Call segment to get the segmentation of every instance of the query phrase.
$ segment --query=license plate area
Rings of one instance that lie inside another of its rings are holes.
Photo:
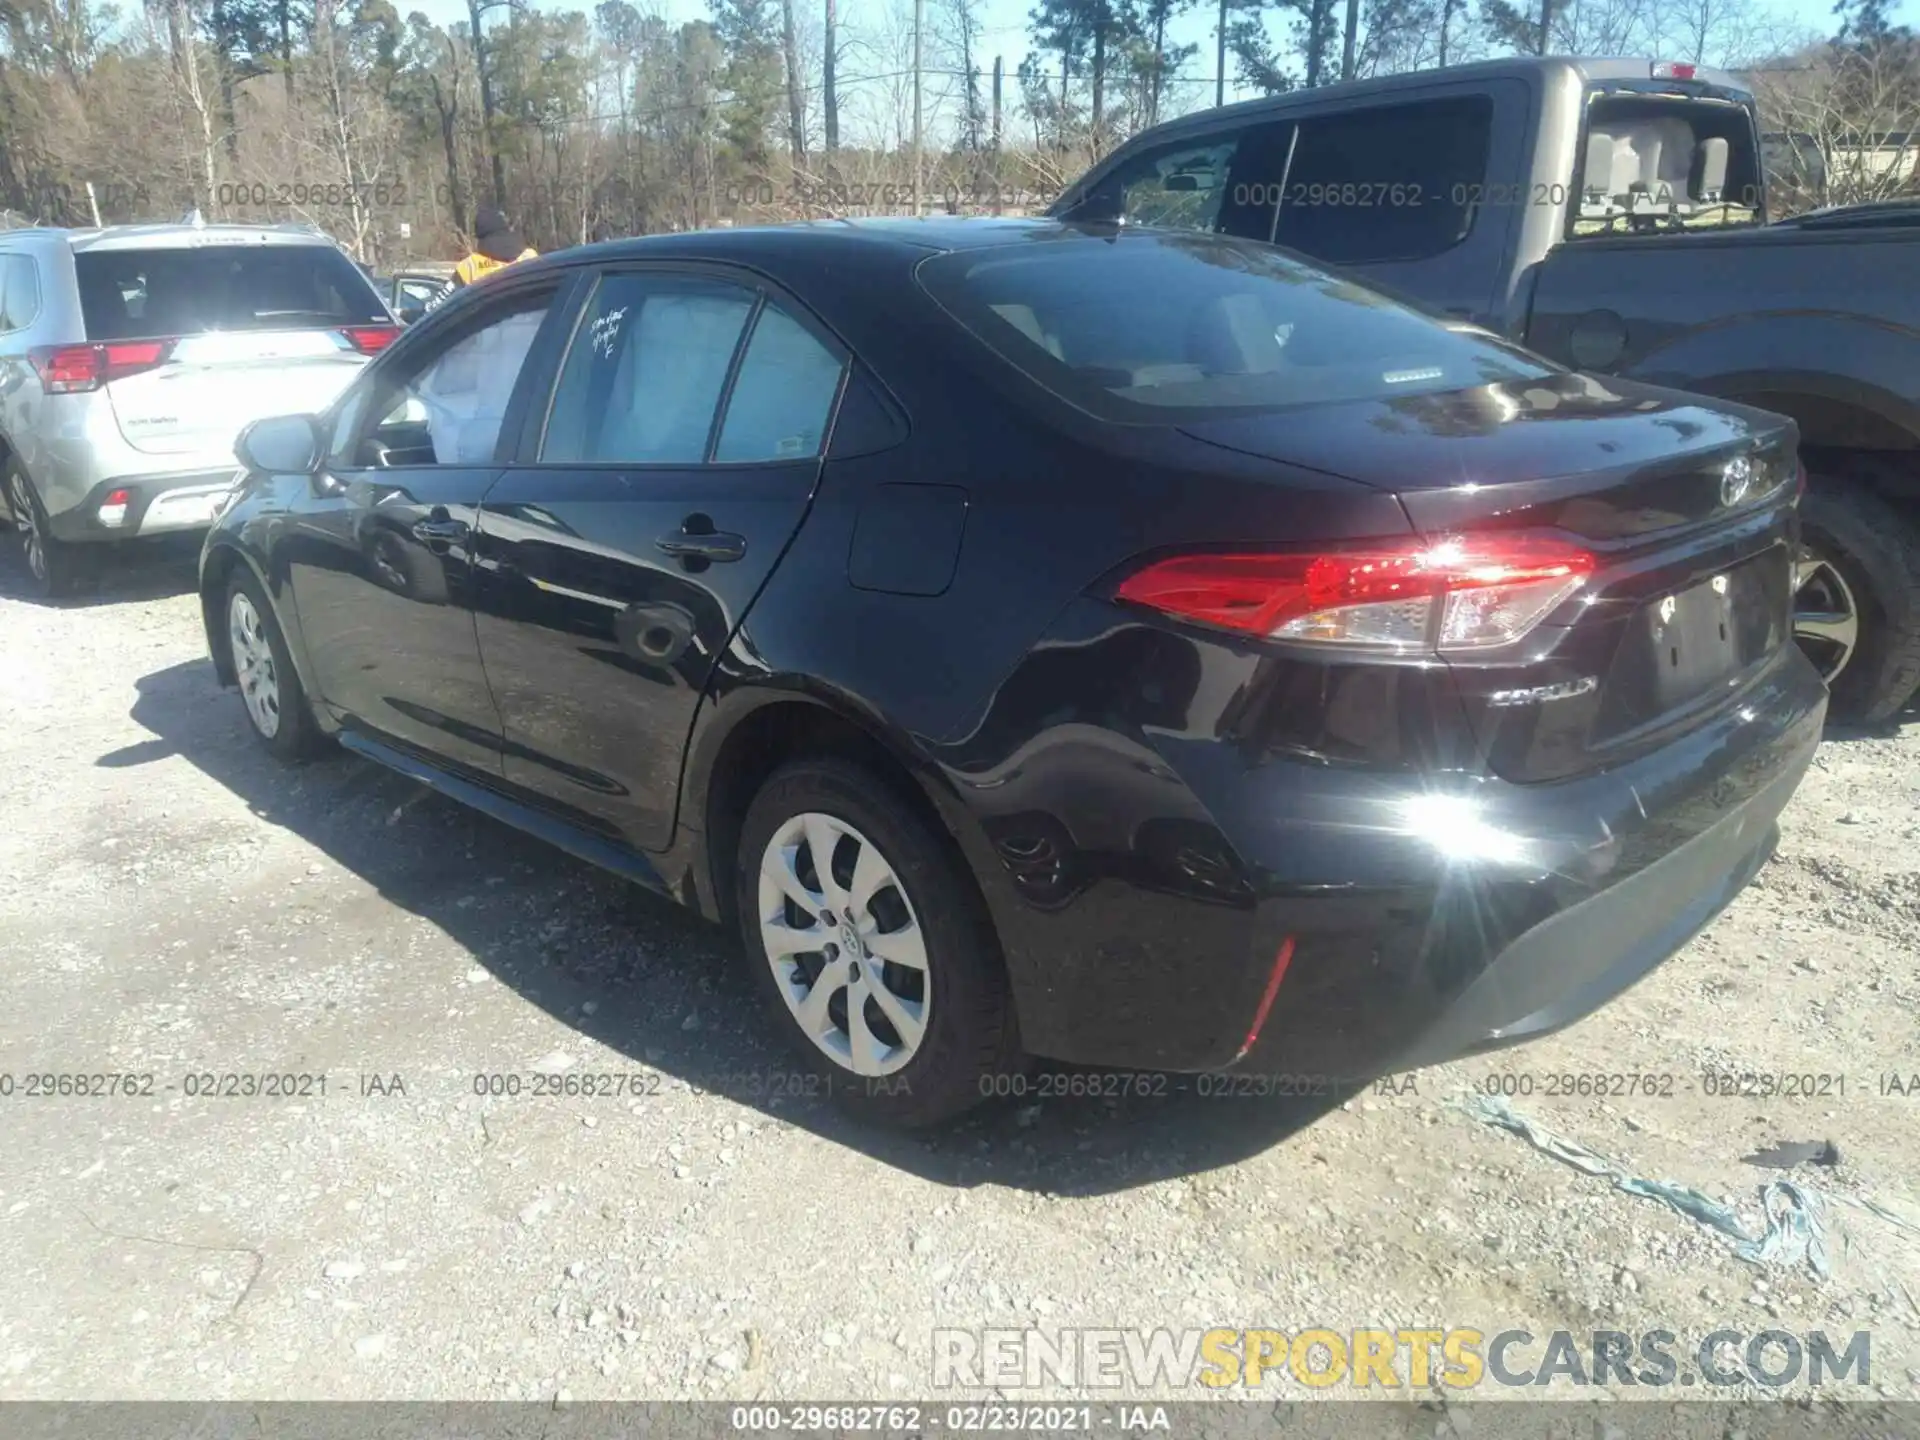
[[[1650,597],[1627,624],[1605,685],[1600,734],[1605,737],[1636,728],[1699,702],[1714,691],[1734,688],[1742,675],[1784,643],[1787,628],[1791,570],[1782,550],[1751,558],[1689,586]]]

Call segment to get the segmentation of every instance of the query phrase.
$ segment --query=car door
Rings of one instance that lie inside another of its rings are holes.
[[[294,599],[322,700],[342,721],[492,780],[499,776],[501,725],[480,660],[470,605],[473,526],[481,500],[502,468],[497,457],[503,425],[516,402],[528,356],[552,314],[560,279],[510,289],[420,347],[406,350],[371,372],[339,410],[317,493],[286,550]]]
[[[478,644],[505,728],[504,774],[511,785],[567,818],[636,849],[661,849],[671,838],[684,745],[709,673],[804,517],[820,470],[822,451],[846,371],[846,352],[800,306],[734,271],[636,266],[602,273],[573,333],[548,414],[528,419],[521,455],[486,495],[479,519]]]

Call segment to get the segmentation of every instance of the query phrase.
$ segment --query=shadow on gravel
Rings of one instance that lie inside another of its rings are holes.
[[[0,523],[0,598],[65,610],[98,609],[109,605],[150,602],[192,592],[196,587],[200,539],[198,535],[145,540],[111,547],[102,546],[72,594],[50,601],[29,594],[29,578],[17,535],[7,534]]]
[[[1893,717],[1875,726],[1856,726],[1836,722],[1828,725],[1822,737],[1826,742],[1851,743],[1897,738],[1911,725],[1920,724],[1920,691]]]
[[[155,737],[99,757],[100,767],[130,768],[179,755],[243,799],[256,816],[296,833],[400,907],[439,926],[503,983],[588,1037],[700,1090],[721,1094],[933,1182],[960,1188],[991,1184],[1068,1197],[1102,1194],[1233,1164],[1314,1123],[1336,1100],[1196,1095],[1186,1077],[1136,1077],[1162,1092],[1114,1099],[1038,1096],[1038,1084],[1073,1086],[1060,1071],[932,1136],[903,1136],[859,1125],[807,1089],[743,971],[734,939],[694,915],[372,764],[343,754],[290,771],[254,744],[235,695],[219,690],[209,661],[181,663],[141,678],[132,716]]]

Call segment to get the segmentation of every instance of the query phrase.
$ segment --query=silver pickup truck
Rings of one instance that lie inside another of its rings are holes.
[[[1884,722],[1908,704],[1920,679],[1920,247],[1920,204],[1860,206],[1770,223],[1754,98],[1731,76],[1680,63],[1552,58],[1512,59],[1325,87],[1195,114],[1141,133],[1067,189],[1050,213],[1094,222],[1194,228],[1259,238],[1325,261],[1441,315],[1491,329],[1573,369],[1626,376],[1745,402],[1795,419],[1809,476],[1795,633],[1832,688],[1832,714],[1856,722]]]

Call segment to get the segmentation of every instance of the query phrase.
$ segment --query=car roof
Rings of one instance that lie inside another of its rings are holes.
[[[897,217],[810,221],[651,235],[604,241],[553,252],[522,264],[527,269],[610,263],[625,260],[664,260],[713,261],[781,269],[783,262],[811,265],[832,264],[837,257],[852,265],[891,261],[908,266],[930,255],[1014,245],[1055,238],[1112,238],[1114,227],[1058,221],[1039,217],[957,217],[943,215],[925,218]]]
[[[129,249],[182,249],[213,244],[246,244],[323,246],[338,251],[339,245],[326,233],[304,225],[251,225],[227,223],[190,224],[170,223],[116,225],[94,228],[36,227],[0,233],[0,238],[10,242],[25,242],[39,248],[66,247],[76,254]]]
[[[1170,139],[1190,130],[1206,130],[1222,122],[1309,107],[1319,109],[1344,99],[1362,100],[1409,91],[1422,82],[1456,84],[1509,79],[1570,78],[1584,84],[1653,81],[1655,61],[1643,58],[1555,56],[1511,56],[1479,62],[1378,76],[1255,98],[1231,105],[1195,111],[1135,133],[1126,143],[1130,148],[1144,136]],[[1695,83],[1747,94],[1751,87],[1734,73],[1697,65],[1692,78]]]

